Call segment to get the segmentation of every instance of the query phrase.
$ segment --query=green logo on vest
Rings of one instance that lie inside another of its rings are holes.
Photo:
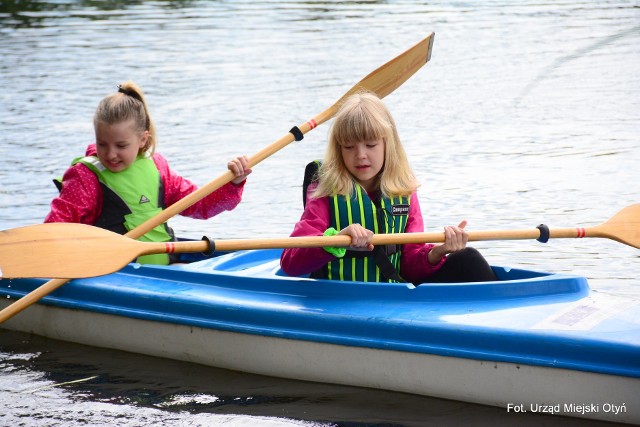
[[[139,204],[149,203],[150,201],[146,196],[142,195],[139,201]]]

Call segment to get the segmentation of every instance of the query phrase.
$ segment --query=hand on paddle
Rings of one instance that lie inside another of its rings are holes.
[[[465,249],[468,239],[468,234],[464,229],[468,223],[464,219],[457,227],[449,226],[444,227],[444,234],[445,240],[443,244],[434,247],[428,254],[429,262],[433,265],[437,264],[444,255]]]
[[[252,171],[252,169],[248,167],[249,161],[247,157],[245,155],[239,156],[234,159],[230,160],[227,165],[228,169],[236,176],[231,182],[237,185],[243,182]]]
[[[468,239],[468,234],[464,229],[468,223],[464,219],[457,227],[453,226],[448,226],[444,227],[444,243],[433,248],[428,255],[429,261],[434,265],[438,263],[442,256],[465,249]],[[374,247],[372,241],[374,233],[359,224],[352,224],[340,230],[339,235],[347,235],[351,237],[351,245],[346,249],[358,251],[371,251]]]
[[[372,231],[365,228],[361,224],[354,223],[342,229],[338,234],[341,235],[347,235],[351,237],[351,245],[346,249],[357,251],[372,251],[374,247],[372,241],[374,234]]]

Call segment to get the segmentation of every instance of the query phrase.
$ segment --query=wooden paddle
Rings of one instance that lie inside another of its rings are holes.
[[[249,167],[253,167],[295,140],[301,140],[306,133],[333,117],[337,112],[344,99],[353,94],[360,91],[368,91],[376,93],[382,99],[399,87],[425,64],[430,60],[434,36],[433,32],[423,40],[408,50],[375,70],[369,74],[354,86],[330,107],[302,125],[292,128],[289,133],[249,158]],[[126,236],[136,239],[178,214],[229,182],[235,178],[230,170],[222,175],[179,201],[127,233]],[[67,282],[64,278],[49,281],[11,305],[0,311],[0,323],[10,318]],[[59,262],[48,258],[49,262]],[[62,275],[68,279],[73,277]]]
[[[56,223],[34,225],[0,232],[0,267],[5,277],[15,278],[24,277],[55,277],[76,278],[96,276],[117,271],[139,256],[157,253],[190,252],[206,252],[212,250],[209,241],[158,243],[144,243],[100,228],[79,224]],[[571,228],[549,229],[545,227],[523,230],[468,231],[469,241],[534,239],[596,237],[612,239],[640,249],[640,203],[625,208],[605,223],[591,228]],[[216,251],[303,247],[348,247],[351,241],[350,236],[313,236],[309,237],[221,240],[213,242]],[[372,242],[377,245],[435,242],[444,242],[444,232],[428,232],[426,233],[376,234]]]

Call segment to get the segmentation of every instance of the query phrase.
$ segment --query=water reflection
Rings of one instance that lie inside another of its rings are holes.
[[[570,61],[580,59],[593,54],[595,50],[606,48],[611,48],[611,45],[626,37],[640,34],[640,25],[625,29],[603,38],[597,39],[594,43],[571,52],[564,56],[557,59],[551,64],[543,69],[524,89],[515,99],[513,106],[517,108],[522,100],[544,80],[556,70],[560,68]]]
[[[108,0],[104,1],[100,0],[62,0],[50,2],[34,0],[4,0],[0,5],[0,13],[15,16],[23,15],[30,16],[32,12],[64,12],[72,10],[98,10],[105,11],[124,10],[137,7],[143,5],[146,1],[132,0]],[[154,7],[173,9],[192,7],[196,2],[192,0],[157,0],[145,3],[153,3]]]
[[[15,425],[26,418],[33,421],[46,420],[51,424],[77,421],[93,425],[112,424],[114,417],[120,425],[214,425],[225,422],[231,425],[263,425],[350,426],[385,425],[420,427],[433,423],[439,425],[478,424],[477,420],[482,419],[489,425],[502,425],[509,422],[510,416],[503,409],[396,393],[281,379],[240,373],[167,360],[71,344],[7,331],[5,344],[0,344],[3,374],[0,378],[0,392],[11,389],[20,396],[20,403],[6,413],[6,425]],[[519,426],[533,426],[542,423],[549,426],[602,426],[606,423],[561,418],[533,414],[518,417]],[[41,352],[33,354],[32,348],[39,348]]]

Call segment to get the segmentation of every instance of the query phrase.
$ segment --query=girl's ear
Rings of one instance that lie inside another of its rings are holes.
[[[140,135],[139,145],[139,149],[140,153],[146,152],[148,150],[149,146],[148,147],[149,141],[149,132],[150,131],[146,130]]]

